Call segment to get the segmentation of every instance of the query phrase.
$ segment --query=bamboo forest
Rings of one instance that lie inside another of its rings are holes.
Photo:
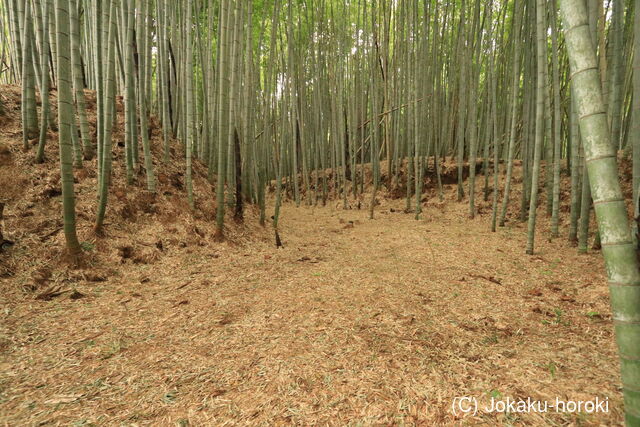
[[[0,0],[0,425],[128,426],[333,425],[640,426],[640,0]]]

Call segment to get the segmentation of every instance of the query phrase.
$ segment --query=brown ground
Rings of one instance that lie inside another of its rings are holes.
[[[80,238],[85,244],[85,263],[81,269],[68,269],[61,256],[59,177],[54,133],[45,165],[34,165],[31,154],[21,152],[15,102],[4,124],[0,123],[0,146],[7,148],[0,172],[7,207],[4,233],[19,244],[0,259],[0,423],[8,425],[276,425],[280,424],[395,425],[618,425],[623,421],[617,359],[602,260],[599,254],[580,255],[562,239],[548,241],[548,221],[541,212],[535,257],[524,256],[526,226],[516,221],[519,190],[515,191],[508,227],[489,233],[489,204],[479,201],[480,215],[474,220],[467,219],[467,204],[455,204],[455,186],[446,185],[446,201],[440,204],[433,188],[428,190],[421,221],[403,213],[404,200],[391,200],[381,191],[375,220],[368,220],[366,210],[341,210],[341,201],[319,208],[284,206],[280,224],[285,249],[275,250],[272,232],[257,226],[256,212],[249,207],[245,225],[230,224],[224,244],[213,243],[213,197],[202,168],[196,169],[197,210],[192,216],[185,203],[180,149],[173,153],[170,167],[158,161],[159,193],[155,197],[123,185],[121,157],[116,163],[104,239],[90,232],[95,212],[95,179],[90,162],[76,172]],[[473,396],[486,403],[490,397],[576,400],[609,399],[609,414],[539,414],[481,415],[464,418],[451,414],[454,397]],[[564,203],[562,236],[566,236],[567,211]],[[122,148],[113,149],[117,160]]]
[[[2,330],[2,417],[10,426],[43,422],[111,424],[166,425],[188,421],[190,425],[320,423],[361,425],[414,423],[449,424],[457,420],[451,413],[452,398],[467,395],[485,398],[492,392],[514,397],[581,399],[610,398],[612,413],[598,416],[538,415],[475,418],[479,423],[578,424],[617,424],[622,420],[616,356],[601,257],[595,255],[579,256],[562,242],[539,239],[539,254],[533,258],[522,255],[524,228],[519,224],[490,234],[484,217],[471,222],[463,216],[464,207],[455,204],[428,208],[422,222],[400,213],[391,213],[385,203],[374,221],[367,220],[364,212],[286,206],[283,215],[284,249],[275,251],[272,242],[254,242],[247,246],[209,243],[168,253],[152,266],[125,261],[104,283],[77,283],[76,290],[86,296],[76,301],[65,295],[50,302],[24,298],[3,297]]]

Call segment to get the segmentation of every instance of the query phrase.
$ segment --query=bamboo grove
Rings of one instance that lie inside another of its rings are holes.
[[[373,174],[373,198],[380,185],[406,188],[407,209],[419,216],[425,174],[434,173],[442,196],[441,164],[448,155],[458,163],[458,199],[469,204],[469,216],[476,215],[476,168],[470,166],[467,184],[463,165],[482,161],[483,198],[493,200],[493,227],[505,224],[509,203],[520,203],[520,220],[529,222],[528,252],[533,253],[538,193],[546,192],[546,214],[552,218],[552,237],[559,236],[561,170],[566,169],[571,177],[571,207],[568,239],[587,251],[591,199],[569,77],[569,69],[555,1],[543,1],[544,11],[523,0],[486,2],[405,0],[396,2],[311,0],[288,2],[181,1],[114,0],[106,2],[35,0],[25,2],[9,0],[3,5],[2,81],[23,83],[23,143],[39,137],[34,159],[43,161],[47,126],[54,125],[46,96],[38,115],[35,96],[56,87],[74,106],[59,123],[69,122],[71,164],[81,168],[83,159],[98,158],[99,180],[96,228],[100,230],[106,213],[112,157],[111,139],[116,95],[124,97],[126,125],[125,165],[129,183],[136,181],[140,164],[148,192],[155,192],[155,174],[148,135],[149,117],[156,116],[162,124],[163,151],[168,162],[170,145],[176,141],[186,157],[186,192],[191,207],[196,197],[192,184],[193,161],[205,164],[216,188],[218,236],[223,237],[225,205],[235,206],[235,216],[241,217],[243,200],[254,202],[265,212],[265,186],[276,181],[276,228],[281,195],[290,193],[297,204],[339,199],[346,205],[365,194],[365,167]],[[635,114],[633,62],[634,3],[630,1],[601,2],[589,0],[587,5],[593,40],[597,48],[612,143],[631,154],[639,131]],[[97,135],[90,136],[83,89],[90,88],[97,92]],[[524,180],[521,200],[511,200],[514,160],[522,160]],[[499,188],[496,171],[507,175],[505,188]],[[634,184],[640,179],[640,165],[634,161]],[[373,217],[375,204],[363,199]],[[540,176],[541,161],[545,161],[544,176]],[[66,78],[70,87],[58,83]]]
[[[633,161],[633,208],[637,214],[640,177],[640,75],[640,44],[633,42],[640,32],[640,0],[452,0],[297,0],[293,1],[185,0],[5,0],[1,3],[0,82],[22,84],[23,143],[26,150],[36,138],[35,162],[44,161],[47,127],[58,126],[65,230],[69,252],[81,253],[75,230],[73,169],[83,167],[83,160],[97,159],[98,180],[95,228],[100,233],[107,213],[112,168],[124,168],[130,185],[144,185],[149,192],[156,192],[156,169],[165,165],[153,162],[148,123],[153,116],[162,124],[162,150],[166,164],[173,148],[186,157],[186,197],[191,208],[199,196],[192,187],[194,163],[204,164],[215,193],[217,239],[224,239],[225,212],[231,209],[236,220],[242,220],[244,202],[259,206],[261,224],[268,220],[266,187],[275,186],[275,212],[272,217],[277,243],[280,206],[288,194],[297,205],[339,200],[344,206],[366,206],[373,219],[379,188],[405,192],[407,210],[420,217],[426,175],[433,174],[440,199],[444,194],[441,171],[447,157],[457,162],[457,201],[468,204],[471,219],[476,215],[479,197],[492,202],[492,230],[505,225],[509,206],[519,206],[519,221],[528,222],[527,253],[534,254],[537,212],[551,217],[551,237],[560,237],[561,223],[568,224],[566,238],[586,253],[592,236],[608,262],[630,425],[640,420],[639,320],[637,310],[639,303],[637,264],[626,244],[632,240],[623,206],[605,210],[608,199],[620,200],[619,190],[603,195],[603,181],[617,182],[615,163],[599,170],[600,149],[613,159],[620,150]],[[124,100],[125,133],[124,164],[113,164],[112,133],[118,95]],[[89,132],[84,88],[96,91],[97,132]],[[598,87],[580,88],[575,78],[587,60],[592,66]],[[562,175],[570,175],[570,211],[564,220],[560,208]],[[47,96],[37,109],[37,97],[58,88],[58,119],[51,117]],[[514,168],[522,166],[522,191],[514,197]],[[594,199],[601,230],[588,230]],[[607,218],[617,224],[615,240],[604,222]],[[587,119],[597,110],[602,119],[595,126]],[[588,40],[579,39],[570,31],[575,25]],[[538,207],[540,194],[546,194],[544,206]],[[612,247],[628,248],[611,256]]]

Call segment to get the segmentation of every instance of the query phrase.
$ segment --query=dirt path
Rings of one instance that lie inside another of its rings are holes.
[[[284,207],[282,229],[285,248],[275,251],[272,240],[256,242],[250,246],[218,245],[207,241],[170,252],[154,264],[125,263],[106,282],[77,285],[85,297],[74,301],[65,295],[50,302],[5,298],[0,331],[0,421],[16,426],[46,422],[79,425],[190,425],[324,423],[339,425],[400,424],[447,425],[459,419],[451,413],[452,399],[458,396],[515,398],[588,400],[609,398],[610,414],[541,414],[479,415],[471,422],[493,424],[616,424],[622,421],[617,362],[601,258],[596,255],[579,256],[564,243],[538,238],[539,256],[523,256],[525,234],[520,223],[490,234],[485,216],[470,222],[463,214],[467,207],[455,204],[427,209],[421,222],[383,203],[374,221],[367,220],[365,211]]]

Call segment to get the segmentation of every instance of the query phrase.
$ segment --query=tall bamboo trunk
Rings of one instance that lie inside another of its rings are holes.
[[[71,135],[72,123],[74,115],[72,93],[72,76],[70,59],[69,25],[68,0],[55,0],[57,37],[58,114],[59,128],[59,145],[61,172],[64,230],[68,253],[73,258],[77,258],[82,251],[76,234],[74,180]]]
[[[630,234],[625,203],[619,183],[615,149],[611,143],[594,46],[590,37],[587,13],[582,0],[559,0],[576,99],[576,103],[585,150],[585,155],[602,243],[602,248],[609,280],[611,301],[618,348],[621,360],[621,369],[627,426],[640,425],[640,321],[640,275],[636,251]]]
[[[545,17],[546,11],[545,0],[537,0],[536,7],[536,28],[537,50],[537,67],[538,71],[537,76],[536,111],[536,119],[535,128],[536,128],[533,165],[531,183],[531,194],[529,210],[528,231],[528,236],[526,252],[531,256],[534,252],[535,227],[536,223],[541,152],[544,141],[545,122],[544,124],[545,97],[548,95],[545,92],[546,85],[547,49],[547,27],[545,24]]]

